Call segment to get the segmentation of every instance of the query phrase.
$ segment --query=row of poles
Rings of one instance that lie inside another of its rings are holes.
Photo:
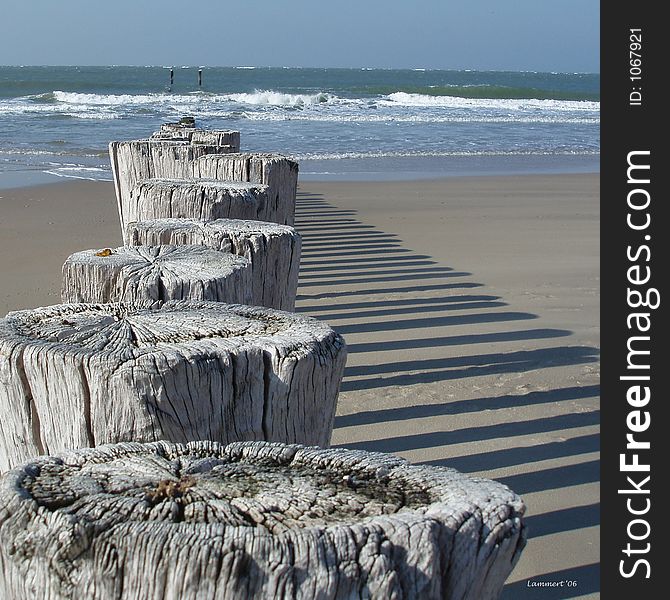
[[[198,86],[201,87],[202,85],[202,68],[198,68]],[[174,68],[170,67],[170,86],[172,86],[174,82]]]

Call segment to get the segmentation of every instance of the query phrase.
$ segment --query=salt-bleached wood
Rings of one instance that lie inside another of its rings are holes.
[[[136,302],[151,306],[167,300],[208,300],[231,303],[249,304],[251,300],[252,278],[250,261],[243,257],[221,252],[200,245],[188,246],[159,245],[153,246],[124,247],[109,249],[86,250],[72,254],[64,263],[61,299],[64,303],[81,302],[103,303],[108,302]]]
[[[209,153],[197,158],[193,164],[193,177],[213,179],[224,181],[245,181],[266,184],[269,188],[269,210],[277,215],[276,222],[293,226],[294,221],[298,174],[299,167],[297,162],[281,155],[262,153],[242,153],[220,154]]]
[[[227,146],[231,152],[239,152],[240,146],[240,132],[232,130],[207,130],[197,128],[194,123],[178,123],[168,123],[162,124],[159,130],[151,135],[151,139],[183,140],[191,142],[195,144],[205,144],[221,146]]]
[[[266,222],[222,219],[209,222],[190,219],[161,219],[129,223],[126,231],[126,241],[129,245],[198,244],[218,250],[243,256],[251,261],[252,277],[252,304],[290,311],[294,310],[297,288],[301,246],[301,237],[293,227]]]
[[[261,184],[245,182],[222,182],[215,180],[185,178],[183,179],[149,179],[139,182],[131,191],[124,208],[122,226],[125,230],[129,222],[145,220],[167,218],[189,218],[209,221],[223,218],[256,220],[274,222],[284,218],[274,212],[268,200],[268,186]]]
[[[240,148],[226,144],[214,145],[181,139],[144,139],[129,141],[114,141],[109,144],[109,152],[121,224],[125,223],[124,212],[131,190],[141,181],[152,178],[170,178],[177,179],[193,177],[194,167],[193,163],[197,158],[213,153],[219,155],[231,152],[237,152]]]
[[[227,147],[227,153],[240,152],[240,131],[230,131],[208,130],[196,129],[192,134],[190,140],[192,144],[205,144],[217,146]]]
[[[152,441],[164,439],[179,442],[207,439],[226,443],[243,440],[267,440],[328,446],[331,434],[337,396],[346,358],[345,340],[325,324],[317,320],[267,308],[209,302],[168,301],[159,308],[141,308],[131,304],[67,304],[9,313],[0,323],[0,469],[6,469],[35,455],[122,441]]]
[[[123,443],[38,459],[10,472],[0,484],[0,593],[11,600],[131,599],[162,600],[256,599],[295,600],[369,598],[373,599],[488,600],[496,599],[525,545],[524,504],[515,493],[495,481],[472,478],[445,467],[413,466],[395,456],[342,449],[332,450],[262,442],[221,445],[205,441],[182,445],[159,442],[149,444]]]
[[[190,137],[196,129],[195,117],[184,117],[177,122],[173,122],[163,123],[158,130],[151,134],[150,138],[155,139],[190,140]]]

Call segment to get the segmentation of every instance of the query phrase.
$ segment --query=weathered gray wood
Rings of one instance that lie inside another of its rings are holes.
[[[130,245],[197,244],[246,257],[251,261],[252,275],[252,304],[290,311],[294,310],[297,288],[301,246],[301,237],[293,227],[266,222],[222,219],[209,222],[190,219],[160,219],[130,223],[126,229],[126,243]]]
[[[155,245],[87,250],[72,254],[64,263],[61,298],[64,303],[89,302],[95,303],[116,302],[132,302],[153,306],[167,300],[209,300],[223,302],[247,304],[251,302],[252,281],[251,262],[243,257],[221,252],[199,245],[176,246],[172,245]]]
[[[177,122],[162,124],[159,130],[151,135],[151,139],[178,140],[182,140],[191,142],[195,144],[201,143],[219,146],[228,146],[230,152],[239,152],[240,146],[240,132],[232,130],[208,130],[196,128],[195,123],[185,122],[187,123]]]
[[[151,179],[140,181],[131,191],[123,208],[122,226],[124,231],[129,222],[165,218],[189,218],[209,221],[222,218],[255,220],[284,223],[284,216],[273,211],[268,200],[268,186],[261,184],[245,182],[223,182],[215,180],[185,178],[181,179]]]
[[[445,467],[413,466],[394,456],[342,449],[332,450],[259,442],[222,445],[206,442],[177,445],[160,442],[149,444],[124,443],[38,459],[9,473],[0,484],[0,593],[11,600],[124,599],[168,600],[249,599],[299,600],[369,598],[373,599],[488,600],[496,599],[525,545],[524,504],[509,488],[490,480],[472,478]]]
[[[269,185],[269,209],[279,216],[283,215],[285,220],[274,219],[278,222],[293,226],[294,220],[298,174],[299,168],[298,163],[286,157],[277,154],[249,153],[240,153],[222,154],[208,153],[197,158],[193,164],[195,177],[221,180],[226,181],[245,181]]]
[[[346,356],[344,340],[325,324],[317,320],[267,308],[209,302],[168,301],[159,308],[140,308],[132,304],[67,304],[9,313],[0,324],[0,469],[6,469],[34,455],[121,441],[151,441],[163,439],[179,442],[203,439],[225,442],[244,440],[268,440],[328,446],[331,434],[336,402]]]
[[[192,134],[196,130],[195,119],[184,118],[178,122],[170,122],[161,124],[159,130],[151,134],[150,139],[168,139],[189,141]]]
[[[112,168],[118,207],[121,223],[125,222],[124,213],[125,205],[132,189],[141,181],[152,178],[169,178],[178,179],[192,177],[194,168],[193,161],[202,156],[212,153],[219,155],[240,149],[230,145],[213,145],[181,139],[144,139],[131,141],[112,141],[109,146],[110,161]]]
[[[207,130],[196,129],[192,134],[191,139],[191,144],[204,144],[227,147],[227,153],[240,152],[240,131],[229,131]]]

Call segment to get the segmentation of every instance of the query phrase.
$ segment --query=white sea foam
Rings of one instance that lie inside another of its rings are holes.
[[[599,124],[599,116],[572,117],[568,116],[539,114],[531,115],[526,114],[512,115],[489,115],[481,113],[440,115],[436,114],[410,114],[402,115],[395,113],[379,114],[341,113],[337,114],[327,113],[275,113],[246,111],[241,113],[242,117],[251,121],[303,121],[326,122],[359,123],[496,123],[542,124],[560,123],[569,124]],[[210,116],[224,116],[212,112]]]
[[[49,115],[87,120],[108,121],[143,114],[154,114],[170,118],[174,115],[193,113],[200,118],[257,121],[295,121],[333,123],[387,123],[446,124],[450,123],[591,124],[599,124],[599,103],[583,101],[487,99],[438,96],[400,92],[374,98],[359,98],[341,97],[325,92],[306,94],[285,93],[272,90],[257,90],[245,93],[215,94],[199,91],[186,94],[157,93],[133,95],[129,94],[100,94],[58,91],[48,94],[0,101],[0,115]]]
[[[32,104],[14,100],[10,101],[0,101],[0,115],[19,115],[35,113],[36,114],[43,114],[54,113],[54,110],[52,106],[48,105]]]
[[[243,116],[252,120],[285,120],[296,119],[329,121],[372,122],[398,121],[403,122],[564,122],[599,122],[600,103],[593,101],[467,98],[454,96],[437,96],[396,92],[376,99],[344,98],[324,92],[309,94],[292,94],[269,90],[256,90],[248,93],[214,94],[196,92],[189,94],[160,93],[139,95],[109,95],[56,91],[52,94],[56,101],[70,107],[73,112],[64,113],[75,117],[86,111],[89,115],[81,118],[116,118],[119,110],[130,111],[138,107],[153,107],[157,109],[197,110],[213,116],[230,115],[231,104],[259,107],[257,111],[244,111]],[[20,104],[0,104],[0,113],[50,112],[59,111],[58,104],[18,103]],[[323,108],[328,110],[298,116],[295,112],[271,114],[260,109],[265,107],[288,108]],[[375,115],[368,112],[375,109],[386,109],[383,114]],[[465,112],[444,112],[448,110]]]
[[[382,151],[327,153],[299,153],[287,156],[297,161],[332,160],[349,160],[391,158],[453,157],[496,156],[536,156],[540,155],[547,156],[599,156],[599,151],[539,151],[535,150],[503,151],[476,151]]]
[[[44,172],[58,177],[80,179],[94,181],[110,181],[113,179],[112,174],[110,169],[106,169],[94,167],[74,166],[72,167],[62,167],[45,170]]]
[[[111,94],[98,94],[57,91],[52,92],[54,97],[58,102],[74,105],[116,106],[133,104],[133,105],[154,103],[176,98],[176,96],[171,96],[163,94],[134,95],[124,94],[117,95]]]
[[[244,111],[241,116],[253,120],[283,120],[298,119],[323,121],[376,122],[396,121],[403,122],[545,122],[590,123],[599,121],[600,103],[594,101],[468,98],[453,96],[438,96],[397,92],[378,98],[344,98],[324,92],[308,94],[296,94],[267,90],[257,90],[245,93],[213,94],[198,92],[187,94],[156,93],[135,95],[125,94],[99,94],[53,91],[53,103],[36,102],[30,97],[22,101],[0,102],[0,114],[52,113],[91,119],[114,119],[138,109],[186,111],[190,110],[213,116],[232,116],[235,105],[257,108]],[[284,108],[293,110],[268,112],[265,108]],[[309,113],[301,113],[294,110],[310,108]],[[384,109],[378,114],[371,114],[376,109]]]
[[[544,99],[505,99],[467,98],[455,96],[437,96],[396,92],[387,96],[381,103],[386,104],[390,103],[398,106],[415,107],[471,108],[487,108],[507,110],[546,109],[557,111],[600,111],[600,102]]]
[[[121,118],[121,115],[105,112],[64,112],[63,114],[71,117],[80,119],[101,120],[111,120]]]
[[[0,155],[34,156],[72,156],[73,152],[64,150],[58,151],[45,150],[32,148],[4,148],[0,150]],[[95,157],[107,156],[106,152],[93,153],[77,151],[76,156]],[[55,164],[65,164],[63,163],[52,163]]]
[[[113,106],[164,105],[168,104],[181,105],[212,104],[228,102],[255,105],[298,106],[336,101],[338,97],[322,92],[311,94],[291,94],[269,90],[257,90],[249,93],[218,94],[214,95],[201,92],[196,92],[189,94],[179,94],[161,93],[138,95],[109,95],[56,91],[52,93],[56,101],[71,105]]]
[[[257,90],[252,93],[241,93],[231,94],[218,97],[224,99],[245,104],[260,105],[287,106],[300,106],[312,104],[319,104],[328,102],[337,98],[326,93],[321,92],[313,94],[290,94],[269,90]]]

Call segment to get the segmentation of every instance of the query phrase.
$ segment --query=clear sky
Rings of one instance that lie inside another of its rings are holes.
[[[519,70],[575,72],[599,72],[599,30],[600,4],[598,0],[336,0],[194,0],[2,0],[0,15],[0,65],[156,65],[354,67]]]

